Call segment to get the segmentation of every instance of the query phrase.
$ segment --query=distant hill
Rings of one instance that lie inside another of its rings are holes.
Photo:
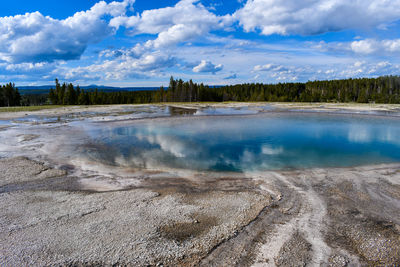
[[[100,91],[109,92],[117,92],[138,91],[154,91],[159,89],[159,87],[113,87],[109,86],[93,85],[89,85],[87,86],[80,86],[80,88],[85,90],[86,91],[95,91],[93,90],[97,89]],[[43,85],[41,86],[17,86],[18,89],[21,95],[42,94],[47,94],[51,88],[55,89],[55,85]]]

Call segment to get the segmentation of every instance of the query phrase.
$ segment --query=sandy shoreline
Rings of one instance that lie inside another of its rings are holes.
[[[287,171],[275,171],[240,173],[182,172],[145,171],[113,176],[106,172],[81,171],[78,165],[57,163],[59,159],[43,154],[45,139],[39,134],[48,131],[52,138],[59,138],[56,131],[69,131],[67,126],[55,126],[39,124],[40,132],[30,131],[30,126],[14,126],[16,130],[7,136],[10,150],[17,146],[17,153],[9,153],[0,162],[0,266],[32,265],[37,266],[53,265],[62,266],[242,266],[344,266],[377,265],[395,266],[400,264],[400,164],[387,164],[345,168],[321,168]],[[54,116],[88,111],[105,113],[111,110],[109,106],[84,108],[74,107],[28,113],[37,115]],[[387,106],[377,105],[372,107],[353,105],[345,109],[359,111],[396,111],[400,106]],[[306,109],[304,105],[275,104],[281,109]],[[26,115],[0,113],[0,118],[8,119]],[[346,108],[337,105],[323,104],[328,111]],[[111,106],[112,112],[120,112],[127,106]],[[322,108],[313,104],[312,109]],[[184,105],[191,108],[197,105]]]

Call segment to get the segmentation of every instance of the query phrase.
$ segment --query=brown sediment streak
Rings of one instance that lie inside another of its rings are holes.
[[[272,203],[264,207],[257,216],[239,230],[231,237],[214,247],[201,261],[199,265],[202,266],[247,266],[254,262],[257,245],[264,242],[266,237],[273,231],[275,225],[283,224],[289,220],[299,211],[300,207],[299,197],[295,192],[291,192],[283,185],[281,185],[279,195],[280,195],[279,199],[274,199]],[[284,212],[285,208],[290,209],[290,213]]]

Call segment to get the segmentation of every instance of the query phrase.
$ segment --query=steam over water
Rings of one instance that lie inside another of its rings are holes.
[[[270,113],[261,115],[245,116],[197,117],[174,118],[126,122],[122,124],[114,123],[99,124],[88,128],[87,132],[92,140],[90,144],[80,147],[80,152],[86,157],[109,165],[148,169],[173,168],[206,171],[256,171],[295,168],[324,167],[342,167],[369,164],[400,162],[400,120],[395,118],[366,116],[292,113]]]

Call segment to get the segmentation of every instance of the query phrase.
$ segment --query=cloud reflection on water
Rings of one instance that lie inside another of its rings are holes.
[[[400,124],[393,123],[389,120],[379,119],[371,120],[319,115],[292,115],[242,117],[221,117],[178,120],[168,120],[133,124],[128,126],[106,127],[94,130],[91,134],[95,143],[100,143],[107,148],[99,146],[99,151],[91,155],[97,157],[101,160],[105,160],[101,153],[106,153],[110,165],[152,169],[173,168],[199,170],[232,171],[265,170],[287,168],[297,168],[334,166],[348,166],[372,163],[379,163],[400,161],[400,156],[397,152],[400,144],[394,137],[400,135]]]

